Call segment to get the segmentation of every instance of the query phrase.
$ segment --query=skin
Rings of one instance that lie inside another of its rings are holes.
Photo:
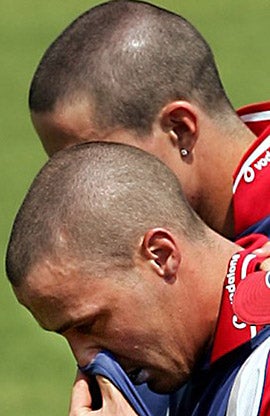
[[[90,103],[83,98],[78,101],[72,101],[72,105],[64,102],[57,103],[53,111],[45,113],[32,113],[32,120],[46,152],[50,156],[59,150],[80,142],[98,140],[121,142],[138,147],[156,156],[172,169],[180,181],[189,202],[193,208],[209,226],[224,236],[233,237],[233,215],[231,203],[232,197],[232,175],[242,156],[255,137],[251,132],[238,118],[234,118],[232,124],[225,129],[223,121],[219,123],[210,118],[196,103],[185,101],[175,101],[169,103],[161,109],[153,124],[151,134],[139,139],[135,132],[119,128],[98,129],[94,122],[95,118]],[[181,157],[180,148],[185,148],[190,153],[185,157]]]
[[[136,414],[126,401],[123,398],[121,394],[114,385],[108,382],[108,380],[101,376],[97,376],[97,378],[101,391],[103,399],[103,407],[99,410],[92,412],[89,409],[89,403],[91,403],[91,398],[89,394],[88,385],[87,381],[82,374],[78,374],[74,384],[72,398],[70,408],[70,416],[74,416],[78,415],[83,416],[92,415],[101,416],[122,415],[135,416]],[[78,414],[78,409],[80,410]]]
[[[211,246],[206,246],[199,243],[192,243],[164,229],[151,229],[143,237],[134,254],[134,267],[126,272],[121,272],[112,265],[108,273],[98,277],[93,272],[82,272],[76,265],[77,261],[69,258],[56,261],[49,259],[42,260],[32,268],[21,286],[14,288],[18,300],[29,309],[38,322],[44,329],[57,332],[66,338],[79,365],[83,366],[90,362],[99,350],[106,349],[113,353],[127,373],[141,369],[140,381],[146,381],[152,390],[163,393],[173,391],[186,382],[202,352],[206,350],[212,339],[215,329],[221,296],[224,276],[229,258],[239,247],[209,230]],[[70,415],[100,414],[105,415],[133,415],[126,409],[121,413],[120,409],[127,404],[118,393],[114,396],[112,388],[101,380],[106,402],[111,403],[98,412],[91,412],[91,401],[85,378],[79,375],[75,383],[71,405]],[[118,407],[114,414],[114,406]]]

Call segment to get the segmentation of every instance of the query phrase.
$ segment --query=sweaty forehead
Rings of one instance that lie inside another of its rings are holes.
[[[75,271],[70,268],[64,269],[56,266],[49,262],[45,262],[32,268],[24,282],[18,287],[13,289],[20,303],[26,307],[33,315],[40,325],[46,329],[53,330],[63,325],[63,320],[70,319],[70,314],[74,315],[77,310],[79,313],[79,304],[80,298],[77,294],[83,291],[81,286],[84,286],[84,280],[75,275]]]

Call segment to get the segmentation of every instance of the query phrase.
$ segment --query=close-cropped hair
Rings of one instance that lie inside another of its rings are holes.
[[[113,0],[92,8],[80,16],[66,28],[47,50],[41,60],[32,80],[29,97],[29,108],[35,112],[49,112],[54,110],[56,105],[70,104],[85,99],[90,103],[94,113],[94,120],[99,127],[110,127],[119,126],[136,131],[142,135],[150,132],[154,120],[160,109],[167,103],[173,100],[192,100],[213,116],[232,110],[223,88],[210,47],[200,33],[184,18],[177,14],[145,2],[125,0]]]
[[[205,241],[205,225],[189,206],[183,194],[177,178],[163,163],[153,156],[134,147],[117,143],[94,142],[81,144],[59,152],[48,161],[34,180],[15,219],[8,246],[6,261],[7,275],[14,286],[20,285],[26,275],[34,266],[47,259],[54,261],[58,259],[74,259],[78,267],[95,267],[107,265],[124,268],[132,266],[134,251],[147,230],[157,227],[163,227],[184,237],[191,241]]]

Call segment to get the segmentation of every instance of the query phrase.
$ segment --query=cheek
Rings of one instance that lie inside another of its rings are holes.
[[[135,327],[135,323],[131,321],[125,321],[121,322],[121,325],[114,324],[112,320],[110,327],[107,327],[106,333],[107,334],[103,333],[104,341],[103,347],[109,350],[117,356],[123,358],[141,358],[142,353],[148,348],[149,338],[147,332],[146,335],[142,327],[144,325],[136,326]]]
[[[107,342],[112,344],[119,349],[133,348],[136,349],[139,342],[140,337],[140,333],[139,333],[132,328],[132,323],[131,321],[128,325],[126,324],[122,327],[112,326],[112,328],[111,329],[107,331]]]
[[[106,327],[102,328],[101,336],[105,336],[104,340],[107,348],[116,353],[125,355],[132,354],[137,357],[150,350],[155,350],[159,343],[161,328],[161,324],[164,317],[161,310],[156,305],[160,303],[148,287],[143,287],[144,291],[138,286],[131,291],[125,292],[125,296],[121,297],[121,302],[116,303],[106,323]]]

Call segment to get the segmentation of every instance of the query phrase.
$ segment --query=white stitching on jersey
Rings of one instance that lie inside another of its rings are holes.
[[[237,176],[233,185],[233,193],[235,193],[240,181],[245,173],[248,167],[265,151],[270,148],[270,136],[267,136],[265,139],[254,151],[247,159],[244,163],[239,172]]]
[[[257,112],[240,116],[241,120],[244,122],[252,122],[265,121],[270,120],[270,111],[260,111],[262,112]]]

